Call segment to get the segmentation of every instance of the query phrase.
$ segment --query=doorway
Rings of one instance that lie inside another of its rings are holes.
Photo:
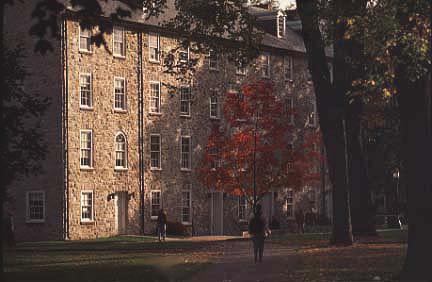
[[[127,192],[117,192],[115,196],[115,206],[116,226],[117,234],[120,235],[126,234],[127,216]]]
[[[219,235],[217,236],[223,235],[223,192],[216,191],[218,192],[212,192],[211,195],[211,216],[210,225],[211,235]]]

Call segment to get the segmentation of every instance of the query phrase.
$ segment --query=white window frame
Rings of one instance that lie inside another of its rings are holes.
[[[247,73],[247,67],[240,64],[242,63],[238,62],[236,65],[236,74],[239,75],[245,76]]]
[[[80,195],[80,218],[81,222],[94,222],[95,207],[94,198],[94,191],[92,190],[81,190]],[[83,218],[83,194],[87,194],[90,193],[91,195],[91,217],[90,219],[86,218]]]
[[[46,196],[45,191],[41,190],[31,190],[26,192],[26,222],[29,223],[43,223],[45,222],[46,214]],[[40,193],[42,194],[43,206],[42,205],[43,209],[42,219],[34,219],[30,218],[30,194],[33,194],[31,193],[37,194],[35,193]]]
[[[277,37],[280,38],[284,38],[286,34],[286,17],[284,15],[280,14],[278,14],[276,20],[277,18],[277,23],[276,27],[277,31]],[[282,35],[280,28],[281,20],[282,18]]]
[[[115,136],[114,143],[114,156],[115,164],[114,162],[115,168],[115,170],[127,170],[128,168],[128,144],[126,135],[122,132],[118,132]],[[124,151],[124,166],[118,166],[117,163],[117,152],[123,152],[119,150],[117,150],[117,137],[119,136],[122,135],[124,139],[125,144],[123,145],[125,146]]]
[[[79,160],[81,169],[92,169],[93,167],[93,131],[90,129],[82,129],[84,130],[80,130],[80,158]],[[82,154],[81,155],[82,150],[90,150],[90,165],[83,165],[81,164]],[[84,133],[90,133],[90,148],[83,148],[82,145],[82,134]]]
[[[150,169],[153,170],[160,170],[162,169],[161,160],[162,162],[161,156],[162,158],[161,151],[162,144],[161,139],[161,135],[159,134],[150,134]],[[156,137],[156,135],[159,139],[159,142],[158,147],[159,145],[159,150],[157,151],[153,151],[152,148],[152,137]],[[152,164],[152,154],[154,153],[158,153],[159,166],[158,167],[154,167]]]
[[[187,135],[182,135],[180,139],[180,167],[182,171],[191,171],[192,165],[192,147],[191,136]],[[183,151],[183,139],[188,139],[189,141],[189,152],[187,162],[188,160],[188,167],[184,167],[183,164],[183,159],[184,161],[183,155],[186,153],[184,152]]]
[[[260,68],[261,74],[261,76],[264,78],[270,78],[271,76],[271,57],[269,53],[263,53],[260,58],[261,62],[260,61],[261,70]],[[267,69],[267,74],[263,71],[266,69]]]
[[[161,82],[159,81],[151,81],[149,82],[150,88],[150,92],[149,99],[150,97],[149,112],[151,114],[161,114]],[[152,87],[152,85],[158,85],[158,95],[157,99],[158,99],[157,111],[154,111],[153,104],[153,103],[155,96],[153,96]]]
[[[114,104],[113,102],[114,111],[119,112],[126,112],[127,110],[127,85],[125,77],[121,77],[115,76],[113,81],[114,95]],[[116,90],[116,81],[123,81],[123,94],[122,92],[123,97],[124,101],[123,99],[124,104],[123,107],[117,107],[116,104],[116,95],[117,97]]]
[[[219,69],[219,55],[214,50],[210,50],[207,57],[208,57],[208,66],[209,70],[216,71],[220,70]],[[214,62],[216,66],[214,67],[212,67],[212,61]],[[214,52],[214,56],[213,58],[213,54]]]
[[[79,52],[85,53],[89,53],[89,54],[93,53],[93,48],[91,40],[92,33],[92,29],[88,29],[90,36],[82,36],[82,32],[83,28],[82,29],[81,24],[78,24],[79,35],[78,38],[78,44]],[[85,38],[90,41],[89,44],[88,49],[85,49],[81,48],[81,39],[82,37]]]
[[[248,205],[247,196],[245,195],[241,195],[243,196],[238,196],[238,216],[239,222],[247,222],[248,220]],[[244,218],[241,218],[241,207],[244,206]],[[242,206],[242,199],[244,199],[244,203]]]
[[[155,33],[149,33],[148,36],[148,42],[149,50],[148,48],[149,54],[149,61],[155,63],[160,63],[160,52],[161,54],[160,45],[160,35]],[[157,41],[156,46],[152,46],[151,43],[151,39],[152,37],[156,37]],[[156,47],[157,54],[157,58],[153,58],[151,57],[152,53],[152,50],[155,49]]]
[[[287,96],[286,99],[287,113],[289,116],[289,124],[292,125],[294,124],[294,97],[292,96]]]
[[[215,90],[209,98],[209,111],[210,119],[215,119],[219,120],[220,118],[220,107],[219,96],[218,96],[216,91]],[[214,115],[213,111],[212,106],[215,106],[216,108],[216,112]],[[213,98],[216,98],[216,102],[212,101]]]
[[[293,61],[294,61],[292,56],[284,56],[284,77],[285,81],[289,81],[292,82],[293,80],[293,76],[294,72],[293,67],[294,66]]]
[[[181,223],[184,225],[191,225],[192,223],[192,193],[191,184],[186,185],[189,186],[187,189],[183,189],[181,192]],[[184,221],[183,215],[184,215],[183,211],[185,207],[183,204],[184,204],[183,192],[184,193],[188,193],[189,195],[189,206],[187,207],[189,210],[189,219],[188,221]]]
[[[190,50],[189,46],[186,50],[182,48],[181,47],[178,51],[178,62],[183,63],[188,63],[190,59]],[[180,54],[182,53],[187,53],[187,58],[186,60],[182,59]]]
[[[112,45],[113,51],[113,56],[116,57],[121,58],[125,58],[126,54],[126,40],[124,27],[118,26],[113,26],[112,38],[112,42],[113,46]],[[115,31],[121,31],[121,34],[122,38],[121,42],[115,40]],[[116,43],[121,43],[122,48],[118,54],[116,51],[116,47],[115,49]]]
[[[190,117],[191,115],[191,98],[192,94],[191,93],[192,91],[190,86],[184,85],[180,87],[180,116],[185,117]],[[183,89],[188,89],[188,99],[184,99],[183,94]],[[186,105],[188,110],[187,112],[183,112],[182,110],[182,106],[185,105]]]
[[[150,210],[151,218],[152,220],[156,220],[158,217],[158,213],[162,206],[162,193],[160,189],[158,190],[151,190],[150,193]],[[154,196],[153,198],[153,193],[159,193],[159,202],[158,207],[159,205],[159,209],[156,214],[157,215],[154,215],[152,214],[153,210],[153,206],[157,206],[153,204],[153,202]]]
[[[289,188],[288,190],[287,188],[287,194],[286,203],[287,213],[286,211],[287,218],[292,219],[294,218],[295,212],[295,206],[294,193],[293,189]],[[288,215],[288,211],[290,206],[292,207],[292,211],[291,216]],[[290,204],[289,199],[291,199],[291,203]],[[288,196],[291,194],[291,197]]]
[[[330,78],[330,82],[333,83],[333,64],[330,62],[327,63],[327,64],[329,71]]]
[[[93,109],[93,91],[92,74],[90,73],[80,73],[79,76],[79,90],[80,96],[79,94],[80,104],[80,108],[83,109]],[[83,76],[91,78],[90,79],[89,84],[89,105],[82,104],[82,92],[81,85],[82,87],[81,81],[81,77],[85,77]]]

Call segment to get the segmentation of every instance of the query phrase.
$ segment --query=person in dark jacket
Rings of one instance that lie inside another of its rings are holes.
[[[166,238],[166,232],[167,216],[165,211],[163,210],[165,209],[161,209],[159,212],[157,220],[157,224],[158,236],[159,243],[163,239],[164,242]]]
[[[260,262],[262,261],[264,246],[264,241],[266,237],[267,233],[267,230],[265,222],[263,218],[262,219],[261,205],[257,204],[256,211],[252,219],[250,220],[248,228],[250,234],[252,239],[254,250],[254,260],[256,264],[258,260]]]
[[[300,207],[300,209],[297,209],[295,213],[295,218],[297,225],[297,229],[299,233],[304,233],[304,228],[305,216],[303,211]]]

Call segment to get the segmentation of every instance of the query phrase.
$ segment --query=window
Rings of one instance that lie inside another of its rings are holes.
[[[80,164],[81,168],[91,168],[92,166],[92,131],[90,130],[81,130],[80,133]]]
[[[238,62],[236,66],[236,74],[241,75],[246,75],[246,67],[244,63],[240,62]]]
[[[289,123],[292,124],[294,123],[294,105],[293,98],[291,97],[287,97],[286,100],[286,109],[288,117]]]
[[[92,106],[92,92],[91,75],[89,74],[80,74],[80,107],[83,108],[91,108]]]
[[[286,202],[287,210],[287,217],[289,218],[293,218],[294,216],[294,198],[293,191],[292,189],[288,189],[287,194]]]
[[[160,113],[160,82],[150,82],[150,113]]]
[[[79,51],[90,52],[92,52],[92,43],[91,41],[92,33],[90,29],[87,29],[83,28],[80,24],[79,31]]]
[[[186,190],[183,190],[182,193],[182,199],[181,205],[182,203],[181,211],[181,215],[182,223],[185,224],[190,224],[191,222],[191,215],[192,217],[191,210],[191,194],[190,185],[186,185],[190,187]]]
[[[182,136],[181,139],[181,169],[184,170],[190,170],[191,168],[191,138],[188,136]]]
[[[26,195],[27,208],[26,217],[26,222],[34,222],[36,223],[45,221],[45,192],[43,191],[29,191]]]
[[[239,203],[239,221],[248,221],[248,206],[247,197],[243,195],[244,196],[239,196],[239,200],[238,205]]]
[[[185,64],[183,63],[188,63],[189,59],[189,48],[185,49],[187,50],[181,49],[178,51],[178,58],[179,62]]]
[[[190,87],[181,87],[180,90],[180,115],[185,116],[190,116],[190,110],[191,100],[190,102],[191,95],[191,91]]]
[[[161,140],[160,135],[156,134],[152,134],[151,136],[150,134],[150,149],[151,163],[150,168],[155,170],[157,169],[161,169]]]
[[[114,56],[123,57],[125,57],[125,33],[123,28],[121,27],[113,27],[113,52]]]
[[[309,113],[308,120],[308,125],[312,127],[316,127],[317,125],[317,114],[316,103],[314,102],[312,102],[312,106],[313,108],[311,112]]]
[[[220,117],[219,101],[218,97],[216,93],[212,93],[212,96],[210,96],[210,118],[215,119],[219,119]]]
[[[270,55],[266,54],[263,55],[262,54],[260,58],[261,62],[261,73],[262,77],[269,78],[270,76]]]
[[[159,35],[155,35],[149,34],[149,60],[152,62],[160,62],[160,37]]]
[[[214,51],[212,49],[209,53],[208,58],[209,69],[212,70],[217,70],[219,69],[218,54]]]
[[[285,56],[284,59],[284,76],[286,81],[292,81],[293,79],[293,58],[290,56]]]
[[[221,160],[219,154],[219,149],[214,147],[209,150],[209,155],[211,162],[211,164],[210,165],[212,170],[214,170],[217,168],[221,167]]]
[[[115,139],[115,168],[118,169],[123,169],[127,168],[127,144],[126,139],[123,133],[118,133]]]
[[[278,36],[280,38],[285,37],[286,27],[285,16],[281,15],[280,14],[277,18],[277,38]]]
[[[151,193],[151,218],[153,219],[157,219],[159,212],[161,208],[161,191],[159,190],[152,190]]]
[[[332,63],[329,63],[327,64],[328,66],[330,78],[330,81],[332,84],[333,80],[333,67]]]
[[[116,77],[115,79],[114,77],[114,93],[115,97],[114,102],[114,109],[116,110],[125,111],[126,109],[126,95],[125,88],[126,84],[125,79],[120,77]]]
[[[93,191],[82,191],[81,194],[81,221],[83,222],[88,221],[86,222],[93,221],[94,206],[93,202]]]

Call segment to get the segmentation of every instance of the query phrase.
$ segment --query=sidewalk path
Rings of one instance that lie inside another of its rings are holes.
[[[267,242],[265,246],[263,262],[255,264],[253,260],[253,250],[250,240],[244,241],[226,241],[225,243],[223,255],[215,259],[210,266],[191,279],[190,282],[276,282],[281,281],[286,282],[293,281],[289,279],[291,270],[295,265],[295,256],[289,255],[294,253],[295,249],[274,244]]]

